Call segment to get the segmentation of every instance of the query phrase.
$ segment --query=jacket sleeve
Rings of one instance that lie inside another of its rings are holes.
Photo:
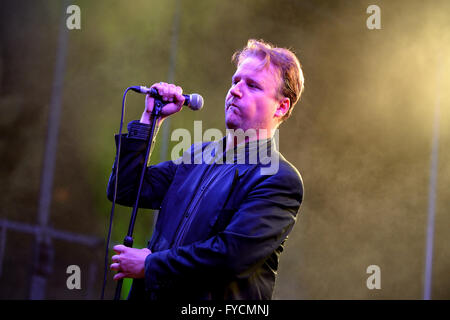
[[[196,242],[192,244],[153,253],[147,256],[145,263],[145,284],[147,290],[151,290],[170,287],[183,279],[196,279],[209,282],[217,281],[218,275],[221,280],[247,277],[257,268],[263,264],[266,260],[284,241],[293,227],[296,220],[296,216],[303,198],[303,184],[297,170],[288,170],[288,172],[264,177],[250,192],[244,202],[239,206],[225,230],[204,241]]]
[[[130,137],[126,134],[122,134],[122,139],[119,165],[116,203],[126,206],[134,206],[136,199],[138,186],[142,168],[144,164],[147,145],[145,140]],[[144,208],[159,209],[162,201],[172,181],[176,171],[177,165],[172,161],[166,161],[154,166],[147,167],[146,170],[140,196],[139,207]],[[113,201],[114,196],[117,162],[116,158],[112,169],[107,188],[107,196],[110,201]],[[119,141],[119,135],[115,135],[116,149]]]

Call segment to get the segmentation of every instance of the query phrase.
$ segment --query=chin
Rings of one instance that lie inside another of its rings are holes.
[[[236,129],[240,127],[240,125],[239,121],[235,121],[238,119],[234,119],[231,117],[227,117],[226,115],[225,120],[225,124],[227,129]]]
[[[231,129],[235,130],[239,128],[240,127],[236,124],[232,122],[227,122],[225,123],[226,129]]]

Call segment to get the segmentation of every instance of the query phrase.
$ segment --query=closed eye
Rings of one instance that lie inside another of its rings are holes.
[[[248,82],[247,85],[248,87],[258,89],[260,88],[259,85],[255,84],[257,83],[252,82]]]

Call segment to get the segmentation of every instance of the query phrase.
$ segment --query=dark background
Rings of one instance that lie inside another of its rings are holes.
[[[450,1],[310,1],[290,0],[229,1],[193,0],[141,1],[109,0],[85,1],[71,1],[81,8],[81,30],[68,30],[67,56],[61,86],[62,102],[49,226],[64,233],[88,236],[95,240],[89,245],[58,239],[52,239],[53,256],[45,293],[46,299],[99,299],[102,284],[104,249],[111,206],[105,191],[115,152],[113,136],[118,132],[123,91],[130,85],[150,85],[155,82],[172,80],[187,92],[200,92],[205,99],[205,108],[196,114],[186,108],[167,123],[169,133],[178,127],[193,131],[193,120],[201,120],[203,129],[217,128],[224,132],[224,101],[234,69],[230,59],[234,51],[243,47],[249,38],[264,39],[279,46],[293,48],[302,63],[305,76],[305,91],[291,118],[280,127],[280,152],[301,171],[305,186],[305,196],[298,220],[282,256],[274,299],[422,299],[424,286],[426,230],[430,195],[430,181],[433,128],[438,128],[438,155],[432,289],[433,299],[450,299],[450,227],[449,105]],[[0,219],[35,226],[38,222],[39,196],[50,106],[61,23],[70,16],[65,10],[67,5],[59,1],[0,1]],[[2,227],[1,231],[0,299],[29,299],[36,234]],[[135,230],[135,247],[143,247],[151,236],[153,212],[141,209]],[[112,239],[113,243],[121,243],[128,226],[130,209],[118,206],[116,210]],[[141,118],[144,96],[128,94],[126,121]],[[67,267],[73,264],[81,267],[81,290],[66,289]],[[377,4],[381,10],[381,30],[369,30],[366,25],[368,5]],[[368,265],[378,265],[381,270],[381,290],[369,290],[366,286]],[[163,136],[161,132],[151,162],[168,159],[175,142],[169,143],[167,154],[161,154]],[[107,298],[111,298],[116,285],[109,276]],[[436,109],[441,113],[434,122]]]

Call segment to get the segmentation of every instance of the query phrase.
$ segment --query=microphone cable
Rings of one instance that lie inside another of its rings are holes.
[[[107,279],[108,270],[109,250],[109,246],[111,235],[115,206],[117,194],[118,184],[118,172],[120,156],[121,145],[123,124],[124,120],[126,96],[129,90],[132,90],[132,87],[128,87],[125,91],[123,95],[122,104],[122,110],[120,123],[119,134],[119,141],[117,149],[116,158],[117,160],[116,165],[114,187],[114,193],[112,206],[110,216],[108,233],[106,243],[106,248],[104,264],[104,275],[102,288],[101,295],[101,300],[103,300],[104,296]]]

